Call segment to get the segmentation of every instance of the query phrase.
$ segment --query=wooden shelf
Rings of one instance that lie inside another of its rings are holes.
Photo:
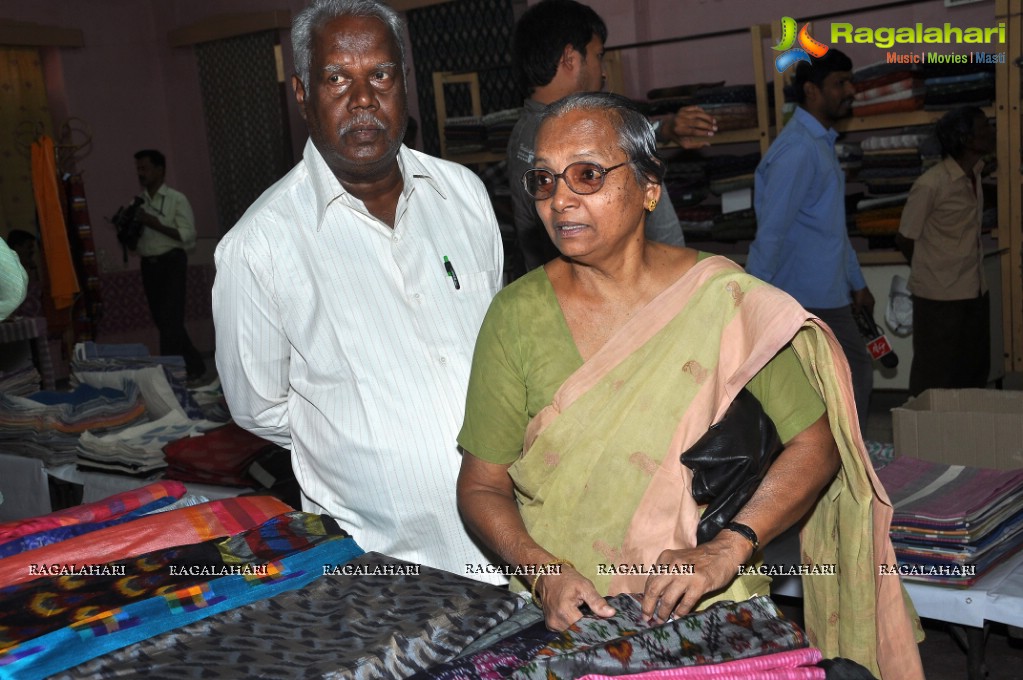
[[[921,110],[917,111],[866,116],[852,117],[838,122],[834,128],[840,132],[848,132],[928,125],[932,124],[942,117],[947,111],[928,111]],[[989,117],[995,116],[995,108],[990,106],[982,108]]]
[[[748,128],[750,129],[735,130],[716,133],[713,137],[709,138],[711,145],[739,143],[748,142],[752,143],[759,142],[764,138],[769,138],[774,136],[774,128],[764,131],[758,128]]]
[[[445,157],[446,159],[457,163],[469,165],[470,164],[481,164],[496,163],[507,159],[507,155],[503,153],[491,152],[484,151],[482,152],[477,152],[461,154],[453,154],[449,152]]]

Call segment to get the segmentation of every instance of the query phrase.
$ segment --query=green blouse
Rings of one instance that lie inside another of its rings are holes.
[[[498,464],[511,464],[520,456],[528,421],[550,403],[557,390],[583,363],[563,315],[552,286],[543,268],[537,268],[504,289],[495,297],[488,311],[476,342],[468,389],[464,422],[457,439],[461,447],[481,459]],[[803,372],[791,346],[786,346],[748,383],[747,388],[758,398],[775,425],[782,441],[786,442],[815,422],[825,411],[824,403]]]

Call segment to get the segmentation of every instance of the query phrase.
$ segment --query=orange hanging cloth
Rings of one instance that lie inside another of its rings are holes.
[[[56,310],[72,307],[75,297],[80,291],[67,236],[66,224],[58,187],[54,145],[52,139],[44,135],[32,144],[32,172],[33,188],[46,266],[50,281],[50,291]]]

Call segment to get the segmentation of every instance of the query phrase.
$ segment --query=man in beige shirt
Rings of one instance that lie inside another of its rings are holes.
[[[980,171],[983,166],[983,157],[994,150],[994,131],[983,111],[975,107],[962,107],[946,113],[936,124],[936,133],[942,148],[943,160],[922,175],[914,184],[903,212],[896,242],[912,266],[908,284],[913,299],[913,354],[909,390],[913,396],[931,388],[986,387],[990,361],[989,298],[982,268],[981,221],[983,206]]]

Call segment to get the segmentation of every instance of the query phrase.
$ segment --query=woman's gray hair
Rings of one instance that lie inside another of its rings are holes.
[[[312,35],[315,29],[334,19],[344,16],[372,17],[380,20],[388,27],[399,49],[400,59],[400,67],[404,73],[406,59],[404,37],[404,22],[395,10],[378,0],[313,0],[310,5],[296,15],[292,24],[291,35],[296,73],[304,86],[308,87],[312,53]]]
[[[598,92],[572,94],[546,106],[540,115],[538,127],[548,120],[576,110],[599,111],[607,116],[617,135],[620,147],[627,155],[637,182],[641,185],[646,182],[661,184],[666,172],[666,166],[656,152],[656,135],[653,127],[645,116],[630,99],[617,94]]]

